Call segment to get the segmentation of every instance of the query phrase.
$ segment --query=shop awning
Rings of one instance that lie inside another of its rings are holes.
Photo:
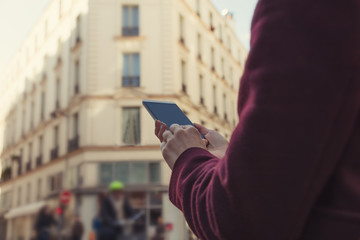
[[[10,219],[22,216],[35,214],[36,213],[46,204],[44,201],[40,201],[35,203],[11,209],[5,214],[5,218],[8,219]]]

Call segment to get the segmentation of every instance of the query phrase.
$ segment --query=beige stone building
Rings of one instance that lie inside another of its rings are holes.
[[[235,34],[231,14],[221,15],[208,0],[52,0],[0,78],[0,174],[0,239],[13,240],[29,240],[33,232],[33,226],[37,211],[46,204],[55,208],[59,206],[59,195],[64,189],[72,192],[71,200],[64,213],[64,222],[69,225],[74,214],[78,213],[84,222],[86,233],[85,240],[92,227],[92,220],[97,211],[97,193],[105,190],[109,182],[116,179],[126,182],[126,193],[133,207],[146,213],[137,228],[139,239],[151,239],[160,216],[174,227],[166,233],[168,239],[188,239],[188,231],[181,213],[170,204],[167,194],[170,171],[162,160],[159,144],[153,134],[154,122],[140,103],[144,99],[175,101],[188,115],[191,120],[216,129],[228,138],[237,121],[236,106],[239,83],[247,53]]]

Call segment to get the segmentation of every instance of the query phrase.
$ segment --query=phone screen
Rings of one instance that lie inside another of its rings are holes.
[[[160,120],[160,121],[165,123],[168,127],[168,128],[173,124],[186,125],[190,125],[194,126],[193,124],[185,114],[176,104],[172,102],[168,102],[154,101],[145,100],[144,99],[143,104],[154,119],[155,120]],[[204,138],[203,135],[202,138]]]

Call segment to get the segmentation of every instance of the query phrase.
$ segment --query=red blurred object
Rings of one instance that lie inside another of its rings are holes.
[[[173,223],[167,223],[165,227],[166,229],[166,231],[170,231],[173,230]]]
[[[72,192],[68,191],[64,190],[66,191],[62,191],[60,195],[60,202],[65,205],[68,205],[71,199],[71,193]]]
[[[56,209],[56,213],[57,215],[61,215],[63,211],[64,210],[60,207],[57,207]]]

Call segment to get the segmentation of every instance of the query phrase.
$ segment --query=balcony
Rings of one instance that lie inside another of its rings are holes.
[[[38,156],[36,159],[36,167],[38,167],[42,165],[43,161],[42,156]]]
[[[74,89],[74,93],[77,94],[80,92],[79,84],[75,84]]]
[[[138,36],[139,34],[139,27],[122,27],[122,36]]]
[[[183,83],[182,86],[182,92],[187,93],[187,88],[186,84]]]
[[[10,180],[11,178],[11,174],[12,176],[11,171],[11,167],[6,167],[8,168],[5,168],[1,174],[1,182],[5,182]]]
[[[77,136],[72,139],[68,140],[68,152],[71,152],[77,150],[79,147],[79,136]]]
[[[29,159],[29,160],[26,164],[26,172],[30,171],[31,169],[31,159]]]
[[[140,77],[138,76],[123,76],[122,79],[122,86],[125,87],[136,87],[140,86]]]
[[[217,107],[218,106],[214,106],[214,114],[218,115],[216,114],[218,114]]]
[[[180,37],[180,40],[179,40],[181,44],[185,45],[185,39],[182,37]]]
[[[58,158],[58,146],[55,147],[55,148],[51,150],[50,156],[51,160],[53,160],[57,158]]]

